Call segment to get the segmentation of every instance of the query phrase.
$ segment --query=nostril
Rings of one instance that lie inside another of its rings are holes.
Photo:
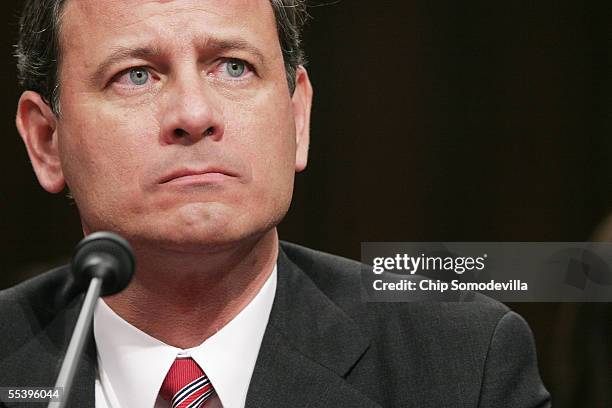
[[[188,137],[192,134],[192,137],[196,137],[196,133],[191,134],[191,133],[186,130],[182,128],[175,128],[173,132],[175,138],[179,139],[179,138],[183,139]],[[217,131],[217,127],[211,126],[201,133],[198,139],[200,138],[214,135]]]
[[[175,136],[179,137],[183,137],[189,134],[188,133],[188,132],[183,129],[179,128],[178,128],[174,130],[174,132]]]

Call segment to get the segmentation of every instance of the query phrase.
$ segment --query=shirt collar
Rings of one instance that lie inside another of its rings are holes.
[[[238,315],[216,333],[207,339],[199,346],[184,350],[166,344],[150,336],[127,322],[119,316],[100,298],[94,312],[94,335],[98,352],[98,365],[100,381],[109,398],[125,408],[138,406],[153,407],[163,380],[178,354],[191,356],[201,367],[210,379],[224,408],[232,408],[243,407],[275,295],[277,282],[277,267],[275,266],[271,274],[258,293]]]

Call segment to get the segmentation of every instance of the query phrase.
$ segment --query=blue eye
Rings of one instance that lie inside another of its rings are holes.
[[[243,75],[245,71],[246,67],[244,62],[237,60],[231,60],[227,62],[226,66],[226,70],[228,74],[232,77],[237,78]]]
[[[139,86],[142,85],[146,84],[149,78],[149,74],[146,69],[142,68],[134,68],[130,70],[129,75],[130,79],[132,83]]]

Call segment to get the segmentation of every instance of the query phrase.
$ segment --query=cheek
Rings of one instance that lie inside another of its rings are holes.
[[[60,152],[67,184],[75,196],[79,195],[82,201],[90,199],[104,201],[106,205],[118,205],[117,196],[123,194],[125,199],[130,200],[132,195],[138,195],[138,190],[134,187],[138,184],[142,166],[141,158],[147,156],[143,149],[151,145],[144,142],[145,135],[151,135],[152,129],[146,129],[141,125],[154,123],[149,117],[140,119],[134,116],[112,114],[103,110],[87,109],[80,105],[78,113],[66,112],[59,127]]]
[[[271,208],[274,213],[285,212],[290,202],[293,188],[295,161],[295,126],[289,111],[284,111],[277,107],[257,116],[249,128],[253,130],[246,139],[249,143],[243,146],[247,160],[251,163],[255,191],[255,201],[259,202],[262,208]],[[279,118],[286,118],[280,122]]]
[[[279,169],[279,167],[288,168],[295,160],[295,127],[291,105],[289,101],[272,94],[259,100],[251,106],[242,106],[239,112],[226,112],[226,117],[244,117],[236,136],[237,142],[241,144],[243,152],[250,156],[251,162],[256,163],[265,170],[267,167]],[[245,112],[252,112],[252,113],[245,118]],[[235,132],[229,131],[230,136]]]

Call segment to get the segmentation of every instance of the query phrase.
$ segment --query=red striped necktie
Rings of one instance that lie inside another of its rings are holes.
[[[207,402],[215,395],[215,391],[210,381],[198,364],[191,358],[177,358],[174,362],[165,378],[160,390],[160,394],[165,400],[170,402],[170,408],[200,408],[205,406]]]

